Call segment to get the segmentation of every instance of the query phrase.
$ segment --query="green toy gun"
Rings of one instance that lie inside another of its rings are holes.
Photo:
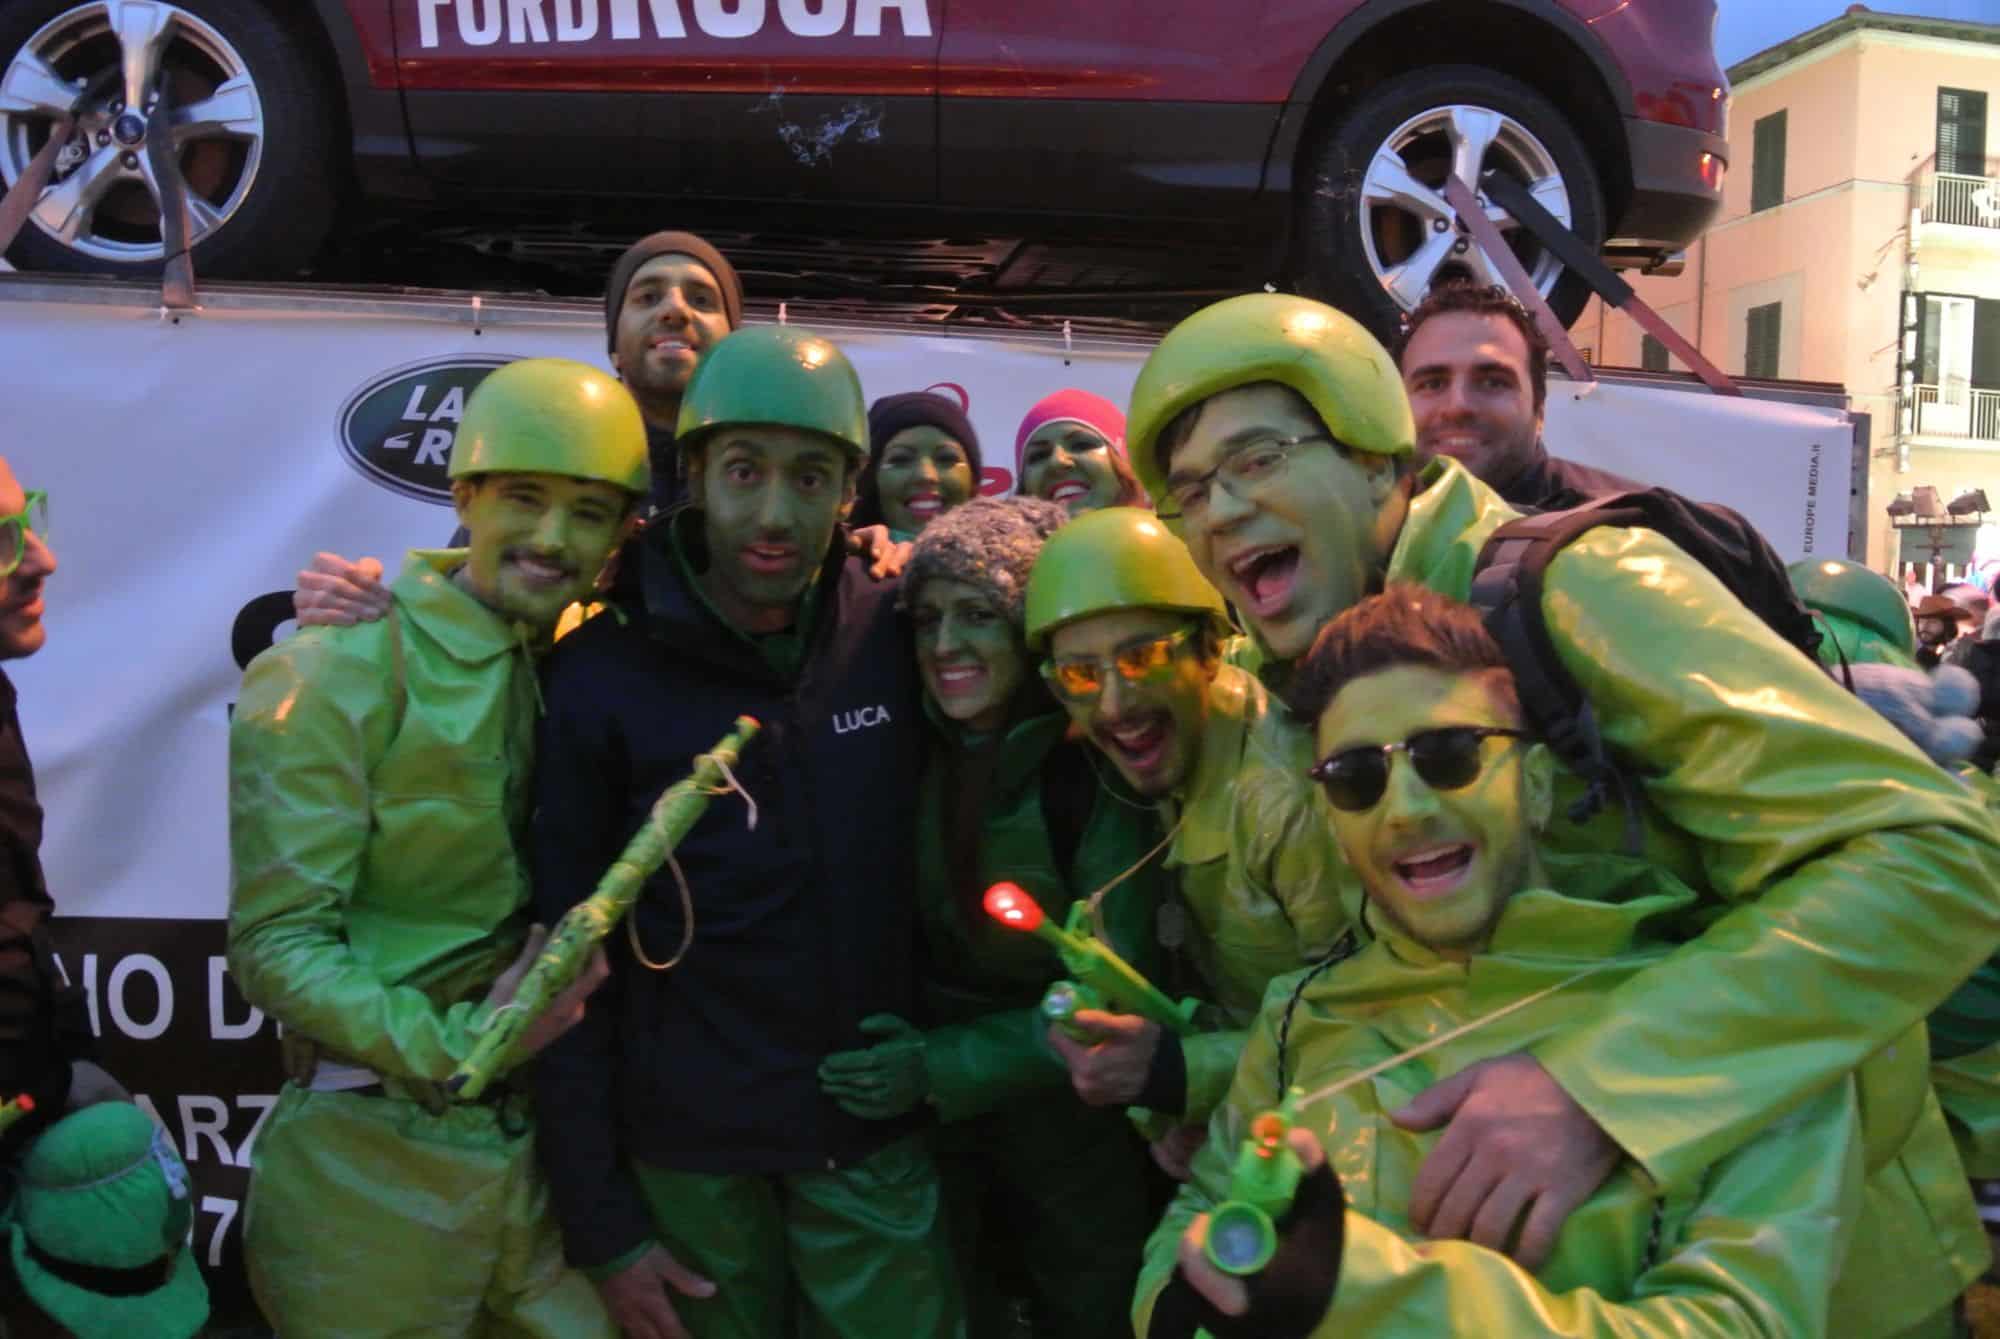
[[[476,1100],[495,1077],[517,1041],[534,1024],[553,999],[574,982],[583,971],[594,949],[629,912],[646,880],[656,872],[705,810],[708,800],[761,725],[745,715],[736,719],[736,728],[711,751],[697,757],[693,773],[664,791],[631,841],[600,880],[593,894],[564,914],[548,938],[542,952],[523,977],[511,1002],[485,1018],[473,1050],[446,1081],[446,1091],[462,1101]]]
[[[0,1106],[0,1134],[4,1134],[8,1129],[36,1110],[36,1103],[31,1095],[24,1093]]]
[[[1294,1087],[1276,1110],[1265,1111],[1253,1119],[1237,1155],[1226,1198],[1211,1214],[1204,1250],[1209,1262],[1224,1273],[1242,1277],[1260,1272],[1270,1261],[1278,1246],[1276,1223],[1289,1209],[1303,1171],[1297,1155],[1287,1145],[1286,1134],[1294,1125],[1302,1094]]]
[[[1174,1003],[1112,949],[1094,936],[1088,925],[1089,908],[1083,900],[1071,904],[1066,927],[1056,927],[1024,890],[1009,881],[993,884],[984,895],[983,904],[987,914],[1005,927],[1034,934],[1054,946],[1071,979],[1054,984],[1043,998],[1042,1012],[1077,1036],[1072,1020],[1076,1010],[1114,1008],[1146,1018],[1181,1036],[1192,1035],[1197,1002],[1190,999]]]

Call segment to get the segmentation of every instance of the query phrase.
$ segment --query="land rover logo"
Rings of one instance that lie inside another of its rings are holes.
[[[413,498],[448,505],[450,500],[448,472],[451,447],[467,396],[494,369],[516,360],[516,355],[469,355],[429,360],[386,371],[350,397],[340,412],[339,437],[343,453],[363,474],[377,484]]]

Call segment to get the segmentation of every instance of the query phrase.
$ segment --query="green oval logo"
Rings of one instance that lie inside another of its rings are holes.
[[[343,454],[366,478],[399,494],[443,505],[451,503],[448,472],[451,448],[467,397],[490,372],[517,359],[517,355],[466,355],[422,361],[384,372],[350,397],[340,412],[338,435]]]

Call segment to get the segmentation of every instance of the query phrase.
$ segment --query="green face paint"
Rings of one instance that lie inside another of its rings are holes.
[[[975,485],[970,461],[962,445],[940,428],[923,423],[897,432],[884,445],[875,470],[875,487],[884,522],[893,530],[914,535],[939,514],[970,499]]]
[[[1179,790],[1192,776],[1199,758],[1214,668],[1199,657],[1193,636],[1163,648],[1161,644],[1188,628],[1187,616],[1161,610],[1133,609],[1091,616],[1057,628],[1048,642],[1053,684],[1073,721],[1112,762],[1138,794],[1157,798]],[[1095,666],[1096,693],[1078,697],[1061,689],[1065,661]],[[1135,678],[1127,667],[1140,670]]]
[[[1020,493],[1064,505],[1071,516],[1117,504],[1122,486],[1112,467],[1110,442],[1099,432],[1082,424],[1059,421],[1042,426],[1023,446]]]
[[[1028,656],[1020,633],[978,587],[938,577],[926,582],[911,605],[919,666],[927,692],[945,716],[973,730],[992,731],[1006,724],[1007,707],[1028,673]]]
[[[499,473],[472,481],[461,493],[456,510],[470,537],[464,580],[475,597],[506,618],[545,630],[553,627],[566,606],[587,594],[621,536],[632,499],[609,483],[543,474]]]
[[[1425,781],[1403,750],[1390,755],[1386,788],[1374,805],[1357,813],[1324,806],[1337,838],[1375,908],[1412,938],[1437,952],[1458,957],[1483,948],[1508,899],[1523,887],[1533,867],[1533,834],[1548,818],[1554,768],[1546,747],[1494,736],[1479,743],[1481,770],[1468,785],[1442,790]],[[1404,741],[1419,732],[1457,726],[1514,728],[1519,722],[1502,713],[1482,675],[1445,673],[1425,667],[1401,666],[1355,679],[1344,686],[1316,725],[1318,755],[1323,758],[1344,750]]]
[[[710,565],[702,580],[711,602],[740,630],[755,634],[789,627],[798,602],[827,556],[847,495],[843,449],[828,437],[776,424],[721,427],[705,437],[689,461],[691,494],[701,506]]]

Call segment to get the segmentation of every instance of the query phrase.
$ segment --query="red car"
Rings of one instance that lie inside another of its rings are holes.
[[[0,0],[0,179],[11,185],[70,108],[78,124],[9,259],[22,268],[139,272],[158,265],[162,243],[145,139],[170,133],[192,201],[197,268],[211,274],[288,278],[313,259],[343,204],[355,220],[424,207],[484,218],[573,223],[618,202],[683,225],[718,220],[793,237],[1099,236],[1150,246],[1249,248],[1264,267],[1380,320],[1411,304],[1442,273],[1491,273],[1436,190],[1448,170],[1504,169],[1617,263],[1651,265],[1698,236],[1720,203],[1727,88],[1711,49],[1715,0]],[[1582,285],[1503,215],[1510,243],[1566,318],[1582,307]],[[996,288],[1050,281],[1000,272]]]

